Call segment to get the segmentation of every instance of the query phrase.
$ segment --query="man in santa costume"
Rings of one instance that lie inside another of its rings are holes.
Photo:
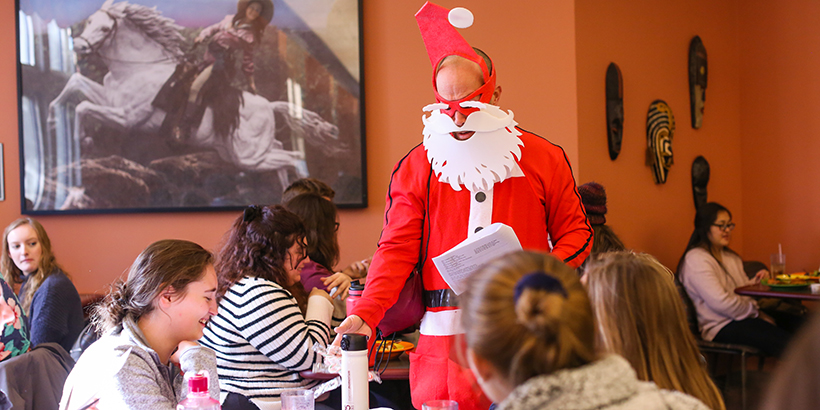
[[[431,260],[492,223],[500,222],[513,228],[523,248],[548,252],[577,268],[589,254],[592,242],[592,230],[587,221],[567,157],[560,147],[541,137],[517,127],[511,111],[505,112],[496,106],[502,90],[496,86],[496,73],[487,55],[470,47],[448,20],[448,13],[457,19],[464,8],[453,13],[428,1],[416,15],[433,68],[433,83],[437,102],[423,109],[430,114],[423,117],[424,141],[395,165],[387,194],[383,231],[370,268],[364,293],[336,332],[372,334],[387,310],[395,303],[406,281],[421,259],[426,311],[421,323],[418,347],[411,355],[410,382],[413,405],[416,409],[429,400],[450,399],[458,402],[460,410],[487,409],[490,403],[479,390],[470,371],[457,356],[453,343],[462,332],[456,296],[443,279]]]

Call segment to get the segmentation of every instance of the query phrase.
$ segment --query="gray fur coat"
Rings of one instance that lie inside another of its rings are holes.
[[[530,379],[518,387],[499,405],[498,410],[585,410],[590,409],[625,410],[630,409],[653,410],[709,410],[701,401],[680,392],[661,390],[653,383],[639,381],[629,363],[619,356],[613,355],[590,364],[578,368],[559,371],[549,375],[538,376]]]

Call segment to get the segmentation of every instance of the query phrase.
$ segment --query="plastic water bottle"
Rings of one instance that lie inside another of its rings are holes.
[[[344,334],[341,341],[342,359],[341,364],[342,396],[342,410],[369,410],[369,404],[368,368],[367,349],[367,336],[360,334]]]
[[[202,371],[188,377],[188,396],[177,405],[177,410],[221,410],[220,402],[210,397],[208,386],[208,371]]]

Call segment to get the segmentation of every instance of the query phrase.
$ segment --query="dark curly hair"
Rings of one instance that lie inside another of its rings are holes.
[[[290,286],[285,262],[289,248],[298,242],[304,248],[305,229],[299,217],[280,205],[268,206],[254,206],[247,207],[243,214],[238,217],[227,234],[221,249],[218,254],[215,268],[219,282],[219,288],[223,293],[244,276],[258,277],[277,283],[292,294],[304,314],[307,299],[305,290],[299,281]]]
[[[306,229],[307,249],[310,260],[323,266],[332,272],[339,259],[339,247],[337,237],[337,213],[336,206],[330,201],[315,193],[306,193],[295,196],[285,204],[286,208],[300,217]]]

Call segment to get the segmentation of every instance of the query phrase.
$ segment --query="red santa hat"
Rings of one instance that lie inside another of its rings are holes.
[[[480,88],[482,96],[479,101],[489,102],[495,88],[496,76],[495,70],[490,71],[484,58],[479,55],[459,33],[455,27],[466,28],[472,24],[473,18],[472,13],[463,8],[456,8],[449,10],[433,3],[427,2],[415,15],[418,24],[433,68],[433,85],[436,90],[436,83],[435,79],[438,66],[445,57],[455,55],[465,58],[478,64],[481,68],[483,75],[484,85]],[[442,100],[436,91],[438,100]]]

